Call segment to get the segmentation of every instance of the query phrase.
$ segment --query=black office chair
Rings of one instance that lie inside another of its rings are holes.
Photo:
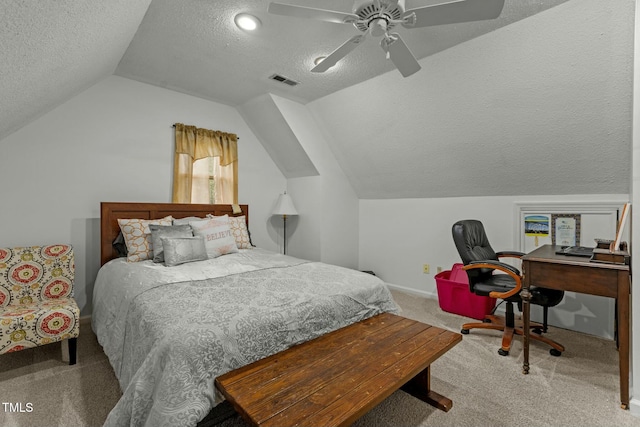
[[[462,220],[455,223],[452,228],[453,240],[462,260],[469,279],[470,291],[476,294],[504,300],[506,304],[505,318],[491,314],[486,316],[482,323],[464,323],[461,332],[468,335],[470,329],[478,328],[499,330],[503,331],[502,347],[498,350],[499,354],[505,356],[509,353],[514,334],[523,335],[523,328],[515,326],[514,302],[521,306],[522,301],[520,295],[522,284],[522,277],[518,269],[508,264],[499,261],[500,258],[508,257],[521,258],[524,253],[512,251],[494,252],[489,243],[483,224],[477,220]],[[531,304],[542,305],[544,312],[544,321],[542,325],[531,321],[531,329],[538,335],[530,335],[531,339],[543,342],[551,346],[550,354],[554,356],[560,356],[565,349],[562,345],[541,335],[542,331],[546,333],[548,308],[557,305],[563,299],[564,291],[555,290],[536,287],[531,287]],[[496,270],[505,274],[495,274]]]

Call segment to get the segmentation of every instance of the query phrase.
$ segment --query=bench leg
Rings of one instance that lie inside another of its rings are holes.
[[[452,400],[430,389],[430,367],[427,367],[403,386],[401,388],[402,390],[423,401],[447,413],[451,409],[453,404]]]

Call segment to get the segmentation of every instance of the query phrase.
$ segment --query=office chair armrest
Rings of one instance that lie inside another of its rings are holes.
[[[517,251],[501,251],[496,253],[496,255],[500,258],[508,257],[519,258],[524,257],[525,253]]]
[[[520,271],[516,268],[508,264],[499,261],[491,260],[483,260],[481,261],[473,261],[463,267],[463,270],[467,270],[471,269],[480,268],[493,269],[501,271],[509,275],[515,280],[516,286],[507,292],[502,293],[495,291],[488,294],[492,298],[506,299],[520,292],[522,287]]]
[[[483,268],[496,269],[504,272],[508,274],[512,273],[516,275],[520,276],[520,272],[518,268],[506,263],[494,260],[479,260],[477,261],[472,261],[467,265],[462,268],[465,270],[475,268]]]

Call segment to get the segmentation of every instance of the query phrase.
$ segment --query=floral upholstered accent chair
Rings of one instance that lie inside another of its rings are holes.
[[[69,365],[76,364],[77,340],[79,333],[79,308],[73,297],[73,288],[75,268],[73,248],[69,245],[60,245],[0,248],[0,354],[8,353],[64,340],[68,340],[69,348]]]

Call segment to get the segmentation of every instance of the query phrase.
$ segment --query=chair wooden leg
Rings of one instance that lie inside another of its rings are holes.
[[[68,338],[69,359],[69,365],[73,365],[76,364],[77,356],[77,338],[70,338],[69,340]]]
[[[467,323],[462,325],[462,330],[479,329],[485,329],[500,330],[500,331],[504,329],[504,325],[500,324],[486,323]]]

